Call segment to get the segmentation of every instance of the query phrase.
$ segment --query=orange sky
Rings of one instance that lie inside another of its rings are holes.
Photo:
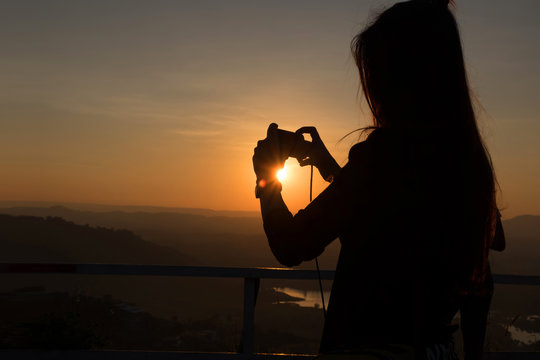
[[[195,207],[229,210],[256,210],[259,206],[253,195],[254,177],[251,167],[252,149],[271,121],[291,131],[306,125],[317,126],[329,149],[343,166],[354,137],[338,142],[349,131],[368,124],[369,117],[357,98],[357,74],[348,50],[350,38],[388,1],[341,1],[282,2],[252,1],[149,2],[145,3],[96,1],[88,2],[13,2],[4,7],[0,20],[2,46],[0,60],[0,200],[83,202],[108,204]],[[470,3],[458,0],[457,17],[460,24],[473,89],[485,110],[480,115],[481,126],[492,154],[503,195],[501,199],[505,218],[521,214],[540,214],[540,134],[538,98],[540,94],[540,26],[536,18],[540,5],[537,1],[521,1],[519,8],[506,1],[481,1]],[[298,168],[291,160],[289,177],[284,182],[284,196],[293,212],[308,204],[309,168]],[[324,186],[316,171],[315,192],[320,192]]]

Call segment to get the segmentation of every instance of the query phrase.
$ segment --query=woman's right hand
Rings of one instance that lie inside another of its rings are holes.
[[[255,173],[257,177],[257,181],[264,179],[266,183],[275,180],[277,171],[284,167],[284,160],[280,157],[279,137],[277,131],[278,125],[272,122],[267,129],[267,137],[263,140],[258,141],[257,146],[254,150],[254,154],[252,160]]]
[[[310,152],[306,154],[306,157],[302,160],[298,160],[300,166],[312,165],[318,168],[321,175],[326,181],[331,182],[341,169],[341,168],[328,151],[320,137],[316,128],[311,126],[303,127],[296,131],[297,134],[309,134],[312,139],[312,144]]]

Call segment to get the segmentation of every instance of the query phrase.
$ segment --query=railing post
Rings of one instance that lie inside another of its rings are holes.
[[[247,355],[253,354],[254,346],[254,318],[255,306],[260,282],[260,278],[244,278],[244,300],[243,323],[243,327],[241,351],[242,354]]]

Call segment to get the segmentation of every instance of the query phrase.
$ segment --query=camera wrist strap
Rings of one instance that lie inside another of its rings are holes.
[[[324,295],[321,277],[320,269],[318,261],[318,256],[317,258],[316,256],[315,261],[318,277],[319,285],[321,296],[323,314],[325,319],[326,319],[326,311],[325,304]],[[312,202],[313,186],[313,165],[310,166],[311,173],[310,171],[310,203]]]

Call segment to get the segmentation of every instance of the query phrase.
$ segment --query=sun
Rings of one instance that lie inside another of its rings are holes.
[[[277,176],[278,180],[281,182],[285,179],[287,175],[287,171],[285,167],[279,170],[278,169]]]

